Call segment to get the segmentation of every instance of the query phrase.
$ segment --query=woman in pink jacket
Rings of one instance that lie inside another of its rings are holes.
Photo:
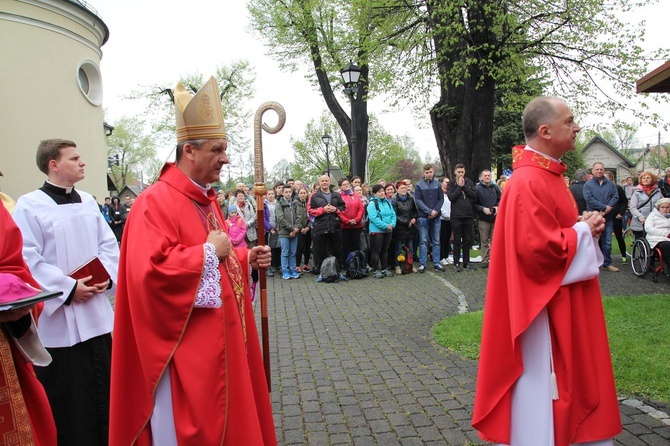
[[[354,193],[352,188],[348,179],[344,178],[339,183],[341,196],[346,205],[346,209],[339,214],[341,220],[342,238],[342,255],[341,264],[344,265],[349,253],[360,249],[360,237],[363,226],[363,222],[364,208],[361,199],[358,194]]]

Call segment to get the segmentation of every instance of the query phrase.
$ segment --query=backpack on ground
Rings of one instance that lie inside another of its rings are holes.
[[[330,256],[323,260],[320,269],[320,274],[323,282],[330,283],[339,281],[339,276],[340,278],[338,259],[334,256]]]
[[[356,250],[349,253],[346,260],[345,265],[345,273],[348,278],[353,279],[360,279],[364,278],[368,276],[367,264],[367,260],[366,256],[364,252],[360,250]]]
[[[408,246],[403,245],[401,249],[401,253],[398,257],[398,262],[399,260],[401,270],[403,275],[405,274],[409,274],[413,272],[413,259],[412,254]]]

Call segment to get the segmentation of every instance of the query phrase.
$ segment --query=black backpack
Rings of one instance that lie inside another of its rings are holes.
[[[348,278],[353,279],[360,279],[364,278],[368,276],[367,263],[366,256],[364,252],[360,250],[356,250],[349,253],[346,260],[345,267],[345,273]]]
[[[320,270],[320,274],[322,279],[322,282],[331,283],[339,281],[340,274],[339,271],[339,264],[337,258],[334,256],[330,256],[322,261]]]

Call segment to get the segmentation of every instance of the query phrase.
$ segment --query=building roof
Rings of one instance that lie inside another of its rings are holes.
[[[90,15],[94,18],[99,21],[103,28],[104,32],[104,36],[103,41],[101,45],[104,45],[107,41],[109,37],[109,28],[100,17],[96,9],[94,8],[84,0],[64,0],[64,1],[73,5]]]
[[[657,68],[636,81],[636,87],[637,93],[670,93],[670,61],[666,61],[663,65]]]
[[[123,196],[127,194],[128,191],[132,193],[135,196],[140,196],[138,195],[142,192],[142,188],[141,190],[140,187],[132,185],[127,185],[120,191],[119,192],[119,196]]]
[[[616,156],[620,158],[627,163],[628,167],[634,167],[636,164],[631,161],[626,157],[618,150],[611,145],[609,143],[599,136],[595,136],[592,140],[587,143],[581,151],[582,154],[593,145],[596,143],[600,143],[607,147],[610,150],[615,153]]]

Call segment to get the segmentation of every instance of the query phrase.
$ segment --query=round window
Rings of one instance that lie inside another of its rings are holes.
[[[97,106],[101,105],[102,101],[102,87],[101,76],[98,67],[93,61],[85,60],[80,63],[77,72],[77,80],[80,91],[84,94],[88,101]]]

